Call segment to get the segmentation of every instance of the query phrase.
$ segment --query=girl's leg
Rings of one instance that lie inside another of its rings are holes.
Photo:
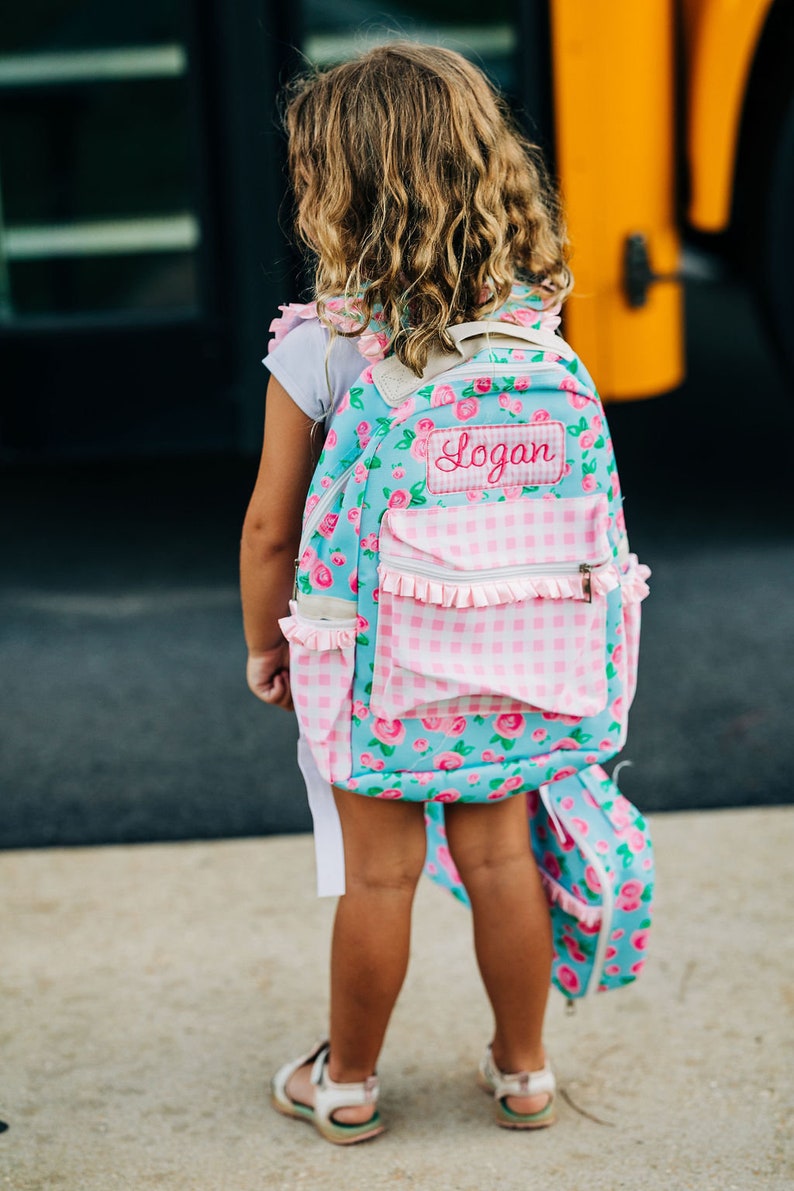
[[[426,844],[423,804],[383,801],[335,789],[334,794],[341,821],[345,853],[346,892],[338,901],[332,943],[329,1077],[338,1083],[361,1082],[374,1072],[386,1029],[407,969],[413,896],[424,864]],[[287,1093],[297,1101],[310,1104],[313,1099],[308,1068],[303,1067],[290,1080]],[[361,1123],[373,1114],[370,1105],[338,1110],[334,1117],[341,1123]]]
[[[525,797],[518,795],[493,804],[449,804],[444,808],[448,845],[472,904],[476,957],[495,1018],[493,1058],[503,1072],[536,1071],[544,1066],[542,1028],[550,981],[552,946],[550,915],[531,847]],[[534,1113],[545,1107],[546,1095],[508,1098],[508,1107],[519,1113]]]

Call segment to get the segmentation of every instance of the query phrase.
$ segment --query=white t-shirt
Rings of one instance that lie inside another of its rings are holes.
[[[326,377],[326,356],[329,340],[329,329],[316,319],[309,319],[296,326],[262,361],[299,407],[315,421],[325,421],[342,398],[368,365],[353,340],[335,336],[328,356]]]

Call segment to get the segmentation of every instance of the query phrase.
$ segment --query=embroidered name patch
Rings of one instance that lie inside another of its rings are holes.
[[[434,430],[428,437],[426,464],[428,491],[438,494],[501,487],[545,485],[557,482],[563,475],[565,434],[563,423],[547,421],[543,422],[495,426],[475,426]]]

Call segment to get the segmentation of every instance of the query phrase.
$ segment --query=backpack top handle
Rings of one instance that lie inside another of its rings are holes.
[[[576,358],[573,349],[559,336],[552,332],[496,320],[482,320],[455,325],[447,329],[456,346],[456,353],[431,353],[421,376],[417,375],[392,354],[372,368],[372,380],[380,394],[390,407],[399,406],[421,386],[461,363],[471,359],[479,352],[491,346],[510,347],[522,347],[528,344],[568,360]]]

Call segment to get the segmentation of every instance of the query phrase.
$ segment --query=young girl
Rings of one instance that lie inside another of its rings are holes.
[[[288,612],[307,490],[329,417],[368,362],[392,352],[419,377],[430,353],[452,350],[446,327],[493,315],[555,329],[557,310],[571,287],[561,222],[536,153],[513,128],[505,108],[481,72],[454,51],[395,42],[297,84],[286,109],[291,177],[297,204],[297,229],[313,260],[317,305],[288,309],[266,362],[270,371],[261,466],[243,530],[241,571],[249,687],[263,701],[290,711],[289,650],[278,623]],[[384,1130],[377,1108],[376,1062],[407,967],[412,900],[425,858],[424,804],[384,801],[333,788],[343,844],[345,891],[338,903],[332,943],[329,1041],[284,1066],[273,1079],[273,1105],[287,1115],[310,1121],[327,1140],[346,1145],[372,1137]],[[494,1095],[498,1124],[526,1130],[554,1122],[555,1083],[543,1047],[542,1030],[552,959],[550,916],[530,844],[524,797],[499,801],[445,806],[447,843],[472,905],[476,958],[494,1014],[493,1037],[480,1068],[479,1083]]]

